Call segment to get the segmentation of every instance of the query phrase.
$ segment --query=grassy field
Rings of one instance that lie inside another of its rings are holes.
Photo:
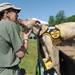
[[[27,53],[24,58],[23,58],[21,62],[20,67],[26,70],[26,74],[24,75],[35,75],[36,66],[37,60],[37,45],[36,40],[30,39],[32,40],[29,40],[28,55]]]

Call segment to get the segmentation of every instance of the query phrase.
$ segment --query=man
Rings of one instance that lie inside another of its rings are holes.
[[[18,66],[20,62],[20,61],[24,56],[26,52],[28,44],[28,37],[31,32],[31,30],[29,30],[25,33],[23,29],[22,31],[22,26],[24,26],[28,24],[34,24],[34,21],[31,21],[31,20],[24,23],[26,24],[22,25],[20,21],[18,19],[18,14],[20,11],[22,9],[15,6],[10,3],[3,3],[1,4],[0,5],[0,75],[21,75],[20,72],[20,70]],[[23,36],[19,34],[23,31]]]

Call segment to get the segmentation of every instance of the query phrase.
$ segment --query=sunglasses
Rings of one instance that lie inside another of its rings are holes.
[[[12,12],[19,13],[19,11],[15,9],[9,8],[11,9],[7,9],[8,12]]]

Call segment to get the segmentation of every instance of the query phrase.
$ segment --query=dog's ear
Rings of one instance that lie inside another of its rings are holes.
[[[33,26],[32,31],[35,35],[38,35],[39,33],[40,28],[38,28]]]
[[[41,30],[39,35],[42,35],[48,28],[48,26],[46,25],[42,25],[41,28]]]

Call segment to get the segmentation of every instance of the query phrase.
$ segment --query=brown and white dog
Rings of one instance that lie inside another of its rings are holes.
[[[48,26],[44,24],[41,24],[41,22],[37,20],[32,21],[36,23],[32,24],[34,25],[30,24],[29,24],[25,26],[29,29],[32,29],[32,31],[36,36],[37,34],[38,40],[38,49],[41,54],[41,55],[43,58],[50,59],[52,62],[52,64],[48,66],[50,68],[48,69],[54,68],[57,72],[58,75],[60,75],[60,71],[59,58],[59,48],[58,50],[57,45],[60,45],[60,43],[68,39],[74,38],[75,36],[75,22],[68,22],[56,25],[52,28],[49,30]]]

